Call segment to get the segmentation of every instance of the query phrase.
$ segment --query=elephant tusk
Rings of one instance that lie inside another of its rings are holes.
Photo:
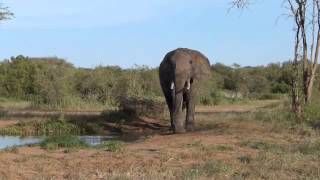
[[[171,84],[171,85],[170,89],[173,90],[175,86],[173,81]]]
[[[190,89],[191,84],[190,86],[190,80],[188,80],[187,83],[187,90],[191,90]]]

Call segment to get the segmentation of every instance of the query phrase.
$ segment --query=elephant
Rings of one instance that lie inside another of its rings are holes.
[[[160,65],[159,70],[159,74],[160,84],[170,113],[171,127],[174,133],[184,133],[187,131],[194,131],[195,126],[194,122],[195,106],[197,99],[199,91],[199,86],[206,80],[210,77],[211,70],[210,69],[210,63],[207,57],[205,56],[199,51],[186,48],[179,48],[174,50],[167,53],[164,58]],[[186,116],[184,119],[184,115]]]

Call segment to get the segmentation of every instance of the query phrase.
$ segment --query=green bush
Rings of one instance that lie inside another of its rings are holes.
[[[304,113],[303,111],[304,120],[313,127],[316,128],[320,128],[320,101],[316,99],[315,98],[312,102],[304,107]]]
[[[162,91],[160,86],[157,68],[149,68],[145,66],[138,66],[128,69],[122,69],[116,66],[100,66],[91,69],[77,68],[64,60],[55,57],[49,58],[33,58],[25,57],[20,55],[4,61],[0,62],[0,96],[32,101],[33,107],[57,108],[66,108],[71,107],[76,108],[83,107],[88,108],[115,107],[119,107],[119,97],[127,96],[150,97],[163,97]],[[277,64],[271,64],[264,67],[260,66],[256,67],[240,67],[239,65],[227,66],[219,63],[211,66],[212,70],[211,77],[199,87],[199,98],[197,101],[205,105],[212,105],[226,103],[233,103],[240,99],[225,97],[221,92],[232,92],[241,95],[241,99],[250,97],[255,99],[260,97],[264,99],[275,98],[273,93],[288,94],[290,81],[290,71],[291,67],[289,63]]]
[[[74,136],[66,135],[62,135],[64,136],[52,136],[45,139],[40,145],[42,148],[50,150],[54,150],[60,148],[84,148],[89,147],[89,145],[83,141],[81,141],[78,137]]]

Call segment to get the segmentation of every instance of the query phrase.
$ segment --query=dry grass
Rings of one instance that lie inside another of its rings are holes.
[[[280,118],[274,118],[277,112],[262,109],[253,113],[229,113],[197,114],[197,132],[178,135],[154,135],[142,141],[122,144],[122,151],[113,151],[109,149],[81,149],[70,151],[63,149],[49,151],[36,147],[26,147],[3,151],[0,154],[0,176],[4,179],[130,179],[320,179],[320,140],[319,131],[292,123]]]

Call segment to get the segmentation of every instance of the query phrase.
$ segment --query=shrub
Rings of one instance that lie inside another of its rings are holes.
[[[81,141],[78,137],[74,136],[66,135],[62,135],[64,136],[52,136],[47,138],[40,144],[42,148],[52,150],[60,148],[84,148],[89,147],[89,145],[83,141]]]
[[[304,116],[304,120],[313,127],[316,128],[320,128],[320,110],[319,112],[320,106],[320,101],[315,99],[309,104],[304,107],[304,111],[303,116]]]
[[[120,100],[120,109],[124,112],[130,115],[137,116],[144,115],[142,116],[157,117],[161,117],[165,116],[167,108],[165,101],[163,99],[154,97],[155,98],[141,97],[121,97]]]

